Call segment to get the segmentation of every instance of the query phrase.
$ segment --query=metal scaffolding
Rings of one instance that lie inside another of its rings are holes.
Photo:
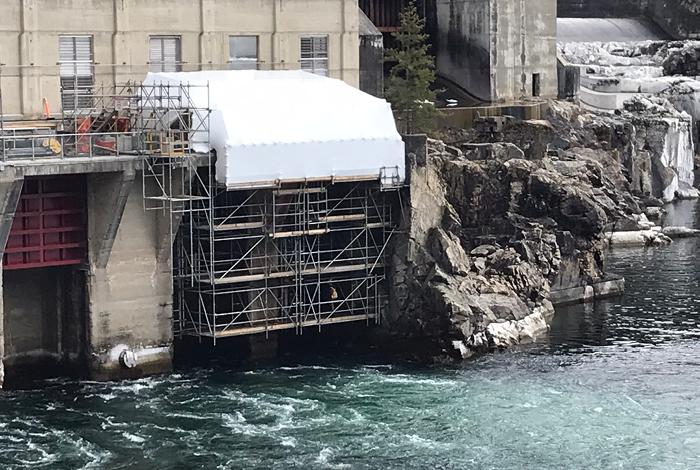
[[[60,129],[49,135],[60,143],[60,158],[135,155],[142,159],[143,208],[149,211],[160,211],[165,252],[171,255],[174,287],[174,333],[211,339],[215,343],[220,338],[292,329],[301,334],[305,328],[354,321],[379,323],[387,300],[385,266],[388,243],[394,231],[400,184],[394,171],[383,171],[375,178],[322,178],[311,181],[278,182],[271,186],[226,188],[217,183],[210,143],[210,113],[208,85],[170,84],[145,85],[129,84],[116,87],[92,88],[91,99],[74,103],[75,110],[64,112]],[[32,143],[32,158],[37,156]]]
[[[330,181],[309,183],[281,184],[274,188],[243,189],[234,191],[219,189],[213,199],[211,219],[202,211],[183,221],[179,237],[176,273],[176,330],[178,334],[217,338],[262,333],[283,329],[295,329],[300,335],[305,327],[355,321],[378,322],[387,299],[384,285],[386,246],[394,230],[393,203],[397,193],[384,187],[377,180],[334,183]]]

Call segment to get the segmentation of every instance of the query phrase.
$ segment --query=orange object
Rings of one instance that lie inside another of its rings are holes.
[[[45,98],[43,98],[43,102],[44,110],[46,115],[46,119],[50,119],[51,118],[50,111],[47,99]]]
[[[91,118],[79,118],[76,120],[78,125],[77,132],[76,146],[78,153],[90,153],[90,137],[85,135],[81,135],[89,132],[91,125]]]

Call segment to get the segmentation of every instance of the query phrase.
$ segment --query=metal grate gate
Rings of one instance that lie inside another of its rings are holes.
[[[51,177],[32,177],[26,178],[10,232],[3,260],[3,269],[15,269],[80,264],[85,260],[86,240],[86,187],[84,175],[66,175]]]

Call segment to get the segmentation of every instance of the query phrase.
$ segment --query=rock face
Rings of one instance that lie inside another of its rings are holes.
[[[700,73],[700,41],[648,41],[639,43],[576,43],[560,44],[559,49],[565,58],[580,67],[581,77],[580,97],[582,106],[588,109],[618,114],[616,120],[629,122],[634,128],[634,147],[649,154],[652,165],[650,172],[654,181],[654,195],[668,200],[678,197],[697,197],[697,193],[691,190],[695,180],[693,160],[695,151],[700,151],[700,137],[697,124],[700,120],[700,82],[696,78]]]
[[[687,113],[678,111],[664,98],[636,96],[625,103],[625,108],[612,115],[586,112],[571,104],[562,102],[551,102],[548,116],[554,127],[564,156],[586,154],[604,164],[608,169],[621,168],[620,176],[609,175],[619,185],[624,180],[628,181],[630,191],[638,197],[653,196],[668,202],[680,196],[697,197],[697,192],[693,187],[695,180],[694,167],[693,120]],[[627,190],[623,185],[618,187]]]
[[[604,279],[602,264],[605,231],[618,225],[633,229],[641,229],[640,204],[628,191],[629,185],[619,163],[611,161],[608,153],[570,149],[564,152],[565,158],[546,150],[556,138],[555,127],[543,122],[523,122],[503,134],[516,142],[479,142],[462,132],[460,138],[478,142],[455,142],[449,146],[440,141],[429,141],[427,161],[421,165],[413,163],[410,169],[410,203],[403,233],[395,238],[392,256],[390,309],[383,326],[400,337],[426,341],[455,357],[466,357],[473,353],[534,340],[546,333],[553,308],[549,299],[552,290],[587,288]]]

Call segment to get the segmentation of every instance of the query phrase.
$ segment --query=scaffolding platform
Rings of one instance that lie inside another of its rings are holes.
[[[233,191],[221,188],[213,200],[210,213],[195,212],[182,223],[178,239],[179,263],[176,267],[176,326],[179,334],[216,339],[290,329],[302,333],[304,328],[359,321],[375,324],[379,322],[387,300],[385,268],[388,242],[395,230],[398,191],[385,191],[379,179],[341,183],[317,182],[310,184],[282,184],[275,188],[246,189]]]

